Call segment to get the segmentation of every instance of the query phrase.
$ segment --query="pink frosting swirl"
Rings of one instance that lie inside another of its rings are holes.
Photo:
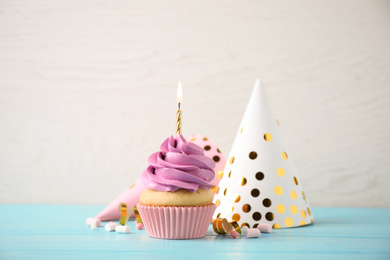
[[[213,170],[215,166],[214,161],[208,157],[205,156],[202,148],[195,144],[187,141],[182,135],[178,135],[176,138],[172,136],[164,141],[160,147],[161,151],[152,154],[148,159],[149,166],[143,172],[141,176],[141,182],[148,188],[159,191],[175,191],[179,189],[186,189],[192,192],[196,192],[199,187],[206,189],[210,189],[213,185],[213,181],[215,174]]]

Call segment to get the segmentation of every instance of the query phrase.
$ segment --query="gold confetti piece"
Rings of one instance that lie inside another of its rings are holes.
[[[233,228],[232,224],[228,223],[227,219],[225,218],[218,218],[213,221],[213,227],[214,231],[218,234],[223,234],[221,235],[229,234],[232,232]]]
[[[239,225],[236,221],[233,221],[228,223],[231,224],[235,231],[237,231],[240,235],[241,233],[241,229]]]
[[[143,225],[143,223],[137,208],[135,205],[133,209],[134,211],[137,223],[142,223]]]
[[[121,215],[119,223],[123,226],[126,225],[127,219],[127,207],[126,203],[120,203],[118,209],[118,211]]]

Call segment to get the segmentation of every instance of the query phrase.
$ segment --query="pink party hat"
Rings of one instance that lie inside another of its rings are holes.
[[[139,204],[139,199],[140,195],[146,188],[141,182],[138,178],[137,181],[122,193],[116,198],[107,206],[99,213],[94,217],[103,221],[110,220],[118,219],[122,216],[118,210],[118,205],[121,203],[126,203],[128,211],[129,212],[131,212],[134,206],[136,206],[138,202]]]

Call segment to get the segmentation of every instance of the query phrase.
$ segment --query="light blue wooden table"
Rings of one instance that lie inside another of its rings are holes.
[[[95,231],[90,230],[85,224],[85,219],[97,213],[104,206],[68,206],[46,205],[0,205],[0,259],[93,259],[210,259],[309,259],[390,259],[390,209],[334,208],[312,208],[316,223],[309,226],[299,228],[275,230],[270,234],[262,234],[261,238],[255,239],[248,239],[244,237],[237,239],[232,239],[228,236],[218,236],[214,234],[211,227],[205,238],[193,240],[166,240],[149,238],[144,230],[139,231],[135,228],[133,220],[128,222],[131,230],[131,234],[121,234],[113,232],[106,232],[102,226]]]

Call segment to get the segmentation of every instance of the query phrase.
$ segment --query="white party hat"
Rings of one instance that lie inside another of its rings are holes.
[[[293,163],[286,148],[278,122],[274,116],[265,91],[259,78],[256,83],[237,134],[220,182],[214,202],[218,206],[212,218],[226,218],[230,221],[237,221],[240,226],[255,227],[260,223],[272,224],[274,228],[296,227],[313,223],[314,220],[301,183],[298,177]]]

